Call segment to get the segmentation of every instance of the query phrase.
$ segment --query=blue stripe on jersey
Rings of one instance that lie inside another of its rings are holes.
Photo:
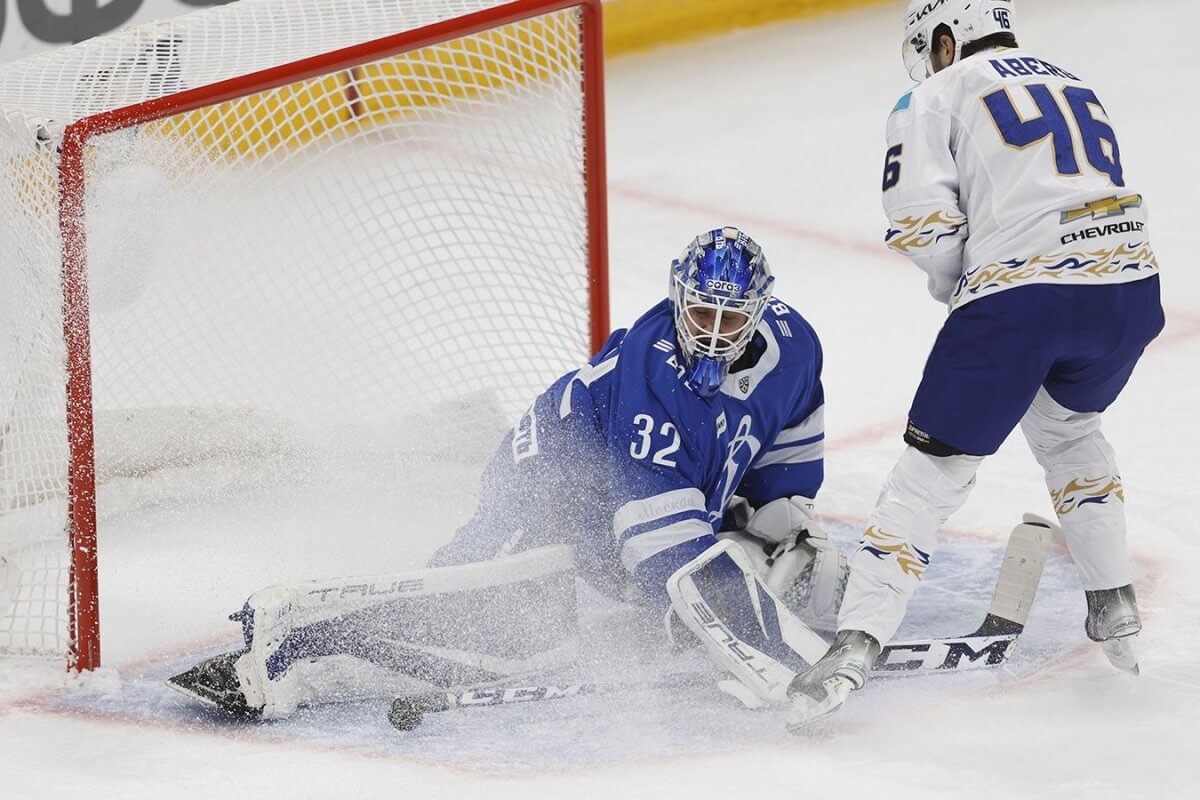
[[[667,526],[690,519],[696,519],[708,523],[708,514],[704,511],[689,510],[633,526],[627,529],[620,535],[619,545],[640,534],[667,527]]]
[[[910,91],[901,97],[890,114],[894,114],[909,108],[911,104],[912,92]]]
[[[775,444],[769,449],[772,451],[778,451],[790,448],[799,447],[810,445],[825,439],[825,434],[823,433],[795,442],[789,442],[785,444]]]

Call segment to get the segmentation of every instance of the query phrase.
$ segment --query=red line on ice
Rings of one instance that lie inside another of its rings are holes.
[[[642,188],[609,182],[609,193],[654,206],[677,209],[701,214],[715,220],[729,220],[756,230],[769,230],[780,234],[815,242],[826,246],[897,263],[901,257],[888,250],[881,240],[878,244],[774,219],[743,211],[731,211],[727,209],[659,194]]]

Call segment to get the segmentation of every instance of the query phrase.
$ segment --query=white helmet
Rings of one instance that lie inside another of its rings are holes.
[[[962,46],[993,34],[1012,31],[1014,13],[1012,0],[910,0],[907,13],[903,52],[905,65],[911,78],[919,82],[934,74],[930,58],[934,31],[942,24],[948,26],[956,42],[956,61],[962,58]]]

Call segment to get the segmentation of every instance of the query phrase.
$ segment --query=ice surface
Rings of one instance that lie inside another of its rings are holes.
[[[1194,536],[1200,383],[1200,280],[1192,264],[1200,242],[1192,217],[1200,203],[1189,39],[1200,23],[1200,3],[1176,0],[1131,5],[1114,0],[1026,2],[1021,5],[1021,40],[1041,56],[1090,79],[1116,121],[1131,187],[1147,196],[1165,288],[1169,325],[1106,420],[1128,491],[1132,545],[1142,578],[1142,677],[1118,674],[1082,636],[1083,603],[1073,570],[1061,553],[1053,557],[1027,633],[1009,668],[985,674],[876,681],[822,731],[796,740],[785,735],[778,715],[739,711],[704,687],[651,696],[592,698],[431,717],[416,733],[402,737],[389,729],[378,704],[312,710],[286,722],[250,729],[220,723],[189,708],[158,684],[172,669],[228,643],[234,633],[222,616],[266,582],[330,575],[384,562],[399,569],[419,564],[460,520],[476,479],[470,466],[445,459],[415,465],[392,453],[362,454],[317,470],[266,454],[271,470],[235,453],[157,473],[150,481],[118,476],[108,499],[102,566],[105,660],[116,670],[79,683],[52,670],[0,667],[0,797],[197,797],[270,792],[273,796],[550,797],[799,797],[853,794],[893,797],[1170,798],[1192,796],[1200,723],[1200,548]],[[629,323],[665,290],[665,264],[696,232],[720,224],[739,224],[764,245],[778,275],[778,292],[810,318],[825,344],[830,447],[821,510],[843,543],[852,538],[899,450],[903,417],[943,311],[925,295],[921,274],[880,246],[883,223],[878,201],[885,115],[907,86],[899,55],[899,3],[850,15],[747,32],[618,61],[609,70],[613,324]],[[906,628],[930,634],[960,633],[979,620],[1007,533],[1023,511],[1050,511],[1037,468],[1018,437],[985,465],[972,500],[955,518]],[[590,620],[597,641],[639,627],[610,607]],[[676,668],[648,637],[636,639],[635,658],[649,671]],[[305,486],[333,484],[332,502],[306,507]],[[397,491],[388,470],[412,476],[409,491]],[[186,486],[185,502],[160,503]],[[353,539],[360,529],[397,533]]]
[[[486,768],[521,774],[533,769],[562,769],[609,764],[630,759],[660,758],[754,744],[765,746],[778,741],[784,722],[783,711],[749,712],[722,696],[707,677],[707,661],[697,652],[672,657],[664,643],[658,615],[606,601],[587,592],[595,604],[584,613],[584,668],[548,680],[555,684],[583,681],[647,681],[685,671],[704,676],[693,686],[659,693],[635,692],[490,709],[476,709],[428,715],[415,734],[396,734],[385,720],[386,703],[378,701],[310,709],[248,731],[255,739],[318,742],[330,747],[404,756],[462,767]],[[1007,687],[1035,677],[1064,658],[1063,642],[1071,640],[1083,616],[1078,583],[1066,557],[1060,553],[1051,560],[1030,627],[1011,662],[999,670],[969,675],[880,679],[821,735],[903,712],[924,699],[924,691],[888,686],[893,683],[934,683],[941,703]],[[199,657],[238,647],[238,626],[228,625],[232,637],[213,648],[193,648],[189,653],[172,653],[121,671],[118,686],[111,678],[36,700],[36,707],[59,713],[75,713],[196,730],[244,729],[239,724],[187,704],[183,698],[163,689],[163,679],[192,665]],[[939,573],[912,608],[900,636],[904,638],[969,634],[983,622],[1004,544],[951,533],[938,557]],[[859,530],[849,523],[836,523],[833,532],[844,549],[852,546]],[[1155,576],[1145,575],[1147,589],[1152,589]]]

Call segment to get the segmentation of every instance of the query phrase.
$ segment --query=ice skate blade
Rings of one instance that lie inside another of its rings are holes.
[[[1133,646],[1136,635],[1111,639],[1100,643],[1101,648],[1105,655],[1113,666],[1122,671],[1134,675],[1140,675],[1140,670],[1136,653]]]
[[[835,713],[843,704],[854,687],[851,681],[842,677],[836,676],[826,680],[823,684],[827,692],[826,697],[819,702],[801,692],[790,697],[792,705],[787,724],[788,733],[801,734],[810,730],[813,725]]]

